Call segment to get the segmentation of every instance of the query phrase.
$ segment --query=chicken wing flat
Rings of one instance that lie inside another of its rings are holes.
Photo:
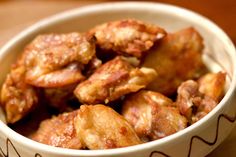
[[[88,36],[78,33],[70,33],[68,34],[52,34],[40,35],[33,40],[25,49],[27,55],[25,60],[25,64],[27,68],[26,77],[26,82],[32,85],[39,87],[59,87],[80,82],[86,78],[80,73],[84,65],[89,63],[89,62],[95,55],[95,42],[93,37]]]
[[[75,149],[79,149],[83,148],[83,146],[80,140],[79,136],[77,136],[76,130],[74,126],[74,120],[75,118],[78,114],[78,110],[68,113],[64,113],[56,117],[42,121],[38,130],[30,138],[38,142],[57,147],[68,148]]]
[[[107,149],[123,147],[135,145],[141,143],[140,139],[138,137],[130,124],[120,115],[111,108],[103,105],[82,105],[80,108],[79,113],[75,121],[75,125],[77,133],[81,138],[82,141],[84,145],[90,149]]]
[[[37,105],[38,101],[37,93],[34,87],[25,83],[25,68],[23,65],[23,59],[25,55],[26,54],[23,54],[12,67],[10,72],[7,76],[5,81],[3,84],[1,91],[1,101],[0,105],[5,109],[6,113],[6,118],[8,123],[14,123],[20,120],[21,119],[31,111],[32,111],[35,106]]]
[[[108,22],[97,26],[89,32],[95,36],[97,40],[97,44],[100,48],[106,52],[114,52],[117,54],[121,55],[125,55],[134,56],[139,58],[146,54],[147,50],[148,50],[153,46],[156,41],[163,38],[166,34],[166,32],[161,28],[157,26],[149,24],[147,24],[137,20],[127,19],[128,20],[123,20]]]
[[[115,100],[126,94],[137,91],[143,88],[154,79],[157,75],[154,69],[147,68],[135,68],[123,57],[118,56],[112,60],[105,63],[99,68],[85,81],[79,84],[75,90],[74,93],[80,102],[88,104],[107,103],[111,101]]]
[[[148,89],[156,91],[164,94],[165,95],[171,95],[176,92],[178,86],[184,81],[190,79],[194,79],[198,77],[205,72],[205,68],[202,60],[203,40],[199,33],[195,29],[190,27],[179,31],[173,34],[169,34],[162,40],[152,49],[150,51],[147,56],[144,60],[142,66],[147,67],[154,68],[158,74],[158,77],[153,82],[149,84]]]
[[[202,118],[212,110],[219,102],[224,92],[225,80],[226,74],[221,72],[217,72],[219,73],[209,73],[201,77],[198,82],[191,80],[186,81],[181,84],[178,88],[177,94],[178,92],[178,94],[176,103],[181,113],[182,114],[187,117],[190,123],[194,123]]]
[[[162,138],[172,134],[181,130],[187,127],[187,119],[181,115],[176,107],[173,107],[173,103],[172,100],[161,94],[156,92],[142,90],[137,93],[131,95],[125,98],[122,109],[122,114],[126,119],[134,128],[139,137],[144,141],[154,140]]]

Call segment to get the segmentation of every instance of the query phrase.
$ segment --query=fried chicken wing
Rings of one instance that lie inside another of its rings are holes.
[[[160,93],[150,91],[142,90],[137,93],[131,95],[125,98],[122,109],[122,114],[126,119],[134,128],[139,137],[144,141],[154,140],[162,138],[172,134],[183,129],[187,127],[187,120],[184,116],[180,115],[180,114],[177,108],[173,106],[172,100],[166,97]]]
[[[30,138],[38,142],[57,147],[67,148],[76,149],[80,149],[84,147],[81,141],[79,136],[77,135],[75,127],[74,122],[75,117],[78,115],[78,110],[68,113],[64,113],[56,117],[42,121],[38,130]]]
[[[149,24],[147,24],[137,20],[128,19],[126,20],[122,20],[110,22],[105,23],[97,26],[89,32],[95,36],[97,40],[97,44],[102,50],[106,52],[110,52],[112,51],[117,54],[120,55],[125,55],[134,56],[139,58],[146,54],[147,50],[148,50],[153,46],[155,41],[162,39],[166,34],[166,32],[161,28],[157,26]]]
[[[23,65],[23,59],[25,56],[25,54],[23,54],[12,67],[10,72],[7,76],[5,81],[3,84],[1,91],[1,101],[0,105],[5,109],[6,113],[6,118],[8,123],[14,123],[20,120],[21,119],[31,111],[32,111],[35,106],[36,106],[38,102],[38,98],[37,93],[34,87],[25,83],[24,81],[25,77],[25,68]]]
[[[226,78],[226,73],[222,72],[217,72],[219,73],[209,73],[204,75],[198,80],[199,86],[199,92],[204,94],[204,98],[202,102],[197,106],[198,108],[196,115],[192,118],[192,121],[195,122],[199,120],[209,113],[220,101],[222,98],[224,94],[224,90]]]
[[[221,72],[217,72],[219,73],[209,73],[201,77],[198,81],[198,82],[191,80],[186,81],[181,84],[178,88],[177,94],[178,92],[178,94],[176,103],[181,113],[182,114],[187,117],[190,123],[194,123],[202,118],[212,110],[219,102],[224,92],[225,80],[226,74]]]
[[[27,55],[25,60],[25,64],[27,68],[26,77],[26,82],[32,85],[39,87],[60,87],[71,84],[80,82],[86,78],[80,73],[86,63],[87,65],[91,59],[95,56],[95,42],[93,37],[83,35],[83,34],[78,33],[74,33],[62,34],[52,34],[40,35],[33,40],[25,49]]]
[[[82,141],[84,145],[90,149],[107,149],[123,147],[135,145],[141,143],[140,139],[138,137],[130,124],[120,115],[111,108],[103,105],[82,105],[80,108],[79,113],[75,121],[75,125],[77,133],[81,138]]]
[[[123,57],[118,57],[104,64],[93,73],[89,78],[89,79],[79,84],[73,93],[76,95],[80,102],[89,104],[106,103],[117,99],[124,95],[129,93],[138,91],[138,90],[143,88],[155,78],[157,74],[156,74],[155,70],[148,68],[135,68],[127,62],[127,60]]]
[[[226,73],[222,72],[217,72],[219,73],[209,73],[204,75],[198,80],[199,86],[199,91],[207,96],[212,98],[216,101],[219,102],[223,96],[224,92],[224,89],[226,77]]]
[[[162,40],[152,49],[150,51],[147,56],[144,60],[142,66],[147,67],[154,68],[158,74],[158,77],[153,82],[149,84],[148,89],[156,91],[162,93],[166,95],[171,95],[176,92],[178,86],[184,81],[190,79],[194,79],[198,77],[205,72],[205,68],[202,59],[202,51],[204,46],[203,44],[203,40],[199,33],[195,29],[190,27],[179,31],[173,34],[169,34]]]

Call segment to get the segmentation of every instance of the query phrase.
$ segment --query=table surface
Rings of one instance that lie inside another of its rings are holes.
[[[107,2],[106,0],[92,0],[88,1],[78,0],[62,0],[58,1],[52,0],[31,0],[33,1],[25,0],[0,0],[0,18],[1,22],[0,27],[0,47],[15,35],[28,26],[43,18],[68,9],[76,8],[82,6],[96,3]],[[236,1],[232,0],[180,0],[159,0],[155,2],[160,2],[172,4],[184,7],[190,9],[199,13],[207,17],[212,20],[220,26],[230,37],[236,45],[236,31],[235,27],[236,23]],[[221,156],[233,157],[236,152],[236,127],[229,137],[216,149],[212,153],[207,156],[209,157],[223,157]]]

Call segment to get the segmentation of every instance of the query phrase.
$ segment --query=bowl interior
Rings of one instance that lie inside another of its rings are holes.
[[[129,18],[133,18],[158,25],[164,28],[169,32],[173,32],[186,27],[192,26],[197,29],[204,38],[205,50],[205,54],[203,57],[205,63],[211,70],[216,72],[220,70],[226,71],[228,75],[226,91],[229,89],[232,78],[235,76],[234,71],[235,63],[233,60],[235,56],[231,41],[226,37],[224,33],[209,21],[193,13],[172,6],[150,3],[124,3],[119,5],[109,4],[103,4],[95,6],[83,8],[79,8],[44,20],[31,27],[9,42],[0,52],[0,69],[1,73],[0,78],[0,85],[2,85],[7,73],[8,73],[11,65],[22,51],[25,45],[31,41],[37,34],[48,33],[55,33],[79,31],[85,31],[98,24],[113,20]],[[0,113],[0,119],[5,123],[5,119],[2,113]]]

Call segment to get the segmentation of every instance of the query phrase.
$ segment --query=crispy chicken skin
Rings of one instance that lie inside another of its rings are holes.
[[[134,56],[140,58],[153,46],[155,41],[162,39],[166,34],[166,32],[161,28],[157,26],[141,22],[141,21],[130,19],[125,19],[127,20],[123,20],[108,22],[97,26],[91,30],[90,29],[90,34],[92,34],[96,37],[97,41],[96,42],[99,47],[105,52],[109,52],[113,51],[113,53],[115,53],[119,55],[125,55]]]
[[[172,134],[183,129],[187,127],[187,120],[184,116],[180,115],[180,114],[177,108],[173,106],[173,101],[160,93],[142,90],[137,93],[129,95],[124,101],[122,108],[122,114],[126,119],[134,128],[139,137],[144,141],[154,140],[162,138]]]
[[[35,38],[25,49],[26,53],[28,53],[25,60],[25,64],[27,68],[26,77],[26,82],[32,85],[39,87],[60,87],[71,84],[80,82],[86,78],[80,73],[86,63],[87,65],[91,59],[95,56],[95,42],[93,37],[74,32],[75,33],[61,34],[52,34],[40,35]]]
[[[123,147],[135,145],[141,143],[140,139],[138,137],[130,124],[125,120],[123,116],[120,115],[111,108],[103,105],[82,105],[80,108],[78,115],[75,121],[75,125],[77,133],[80,137],[82,142],[87,148],[92,149],[107,149]]]
[[[210,97],[216,101],[217,101],[217,103],[222,99],[224,92],[225,83],[226,79],[226,73],[222,72],[217,72],[219,73],[209,73],[204,75],[198,79],[199,86],[199,90],[200,92],[205,94],[206,96]]]
[[[198,82],[191,80],[186,81],[181,84],[178,88],[177,95],[178,93],[176,104],[178,107],[181,113],[182,114],[187,117],[190,123],[194,123],[202,118],[212,110],[219,102],[224,92],[225,80],[226,74],[222,72],[217,72],[219,73],[210,73],[206,74],[199,79]]]
[[[99,68],[85,81],[79,84],[75,90],[74,93],[80,102],[88,104],[107,103],[111,101],[115,100],[126,94],[137,91],[143,88],[154,79],[157,75],[154,69],[147,68],[135,68],[123,57],[118,56],[112,60],[105,63]]]
[[[81,142],[79,136],[77,135],[75,127],[74,122],[75,119],[78,114],[78,110],[68,113],[64,113],[56,117],[42,121],[38,130],[30,138],[38,142],[57,147],[67,148],[76,149],[80,149],[84,147]]]
[[[202,57],[203,44],[203,40],[200,35],[194,28],[190,27],[179,31],[173,34],[169,34],[154,47],[150,51],[144,61],[142,65],[146,67],[154,68],[158,74],[158,77],[153,82],[149,84],[148,89],[156,91],[162,93],[166,95],[171,95],[176,92],[178,86],[184,81],[189,79],[193,79],[200,76],[205,70],[201,57]]]
[[[37,93],[34,87],[25,83],[25,73],[26,69],[23,65],[23,60],[25,56],[25,54],[23,54],[17,61],[14,65],[12,65],[10,73],[7,76],[5,81],[2,86],[1,93],[1,101],[0,105],[5,109],[6,113],[6,118],[8,123],[14,123],[20,120],[21,119],[31,111],[36,106],[38,102],[38,98]]]

